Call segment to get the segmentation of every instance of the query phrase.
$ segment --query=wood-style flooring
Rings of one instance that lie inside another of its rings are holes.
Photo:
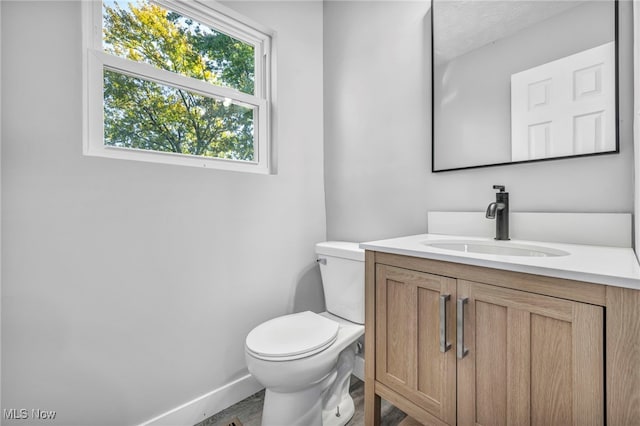
[[[238,419],[242,424],[242,426],[260,426],[263,401],[264,397],[264,390],[263,390],[214,415],[195,425],[196,426],[228,426],[234,418]],[[350,393],[354,401],[355,407],[355,413],[353,417],[347,424],[347,426],[364,426],[364,383],[352,375],[351,380]],[[382,399],[381,422],[381,426],[398,426],[406,416],[403,412],[394,407]]]

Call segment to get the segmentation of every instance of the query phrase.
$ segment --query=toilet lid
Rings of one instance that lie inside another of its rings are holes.
[[[248,350],[258,357],[273,358],[299,358],[317,353],[333,343],[337,337],[339,326],[337,322],[312,312],[308,311],[299,313],[277,317],[258,326],[249,333],[246,339],[246,345]]]

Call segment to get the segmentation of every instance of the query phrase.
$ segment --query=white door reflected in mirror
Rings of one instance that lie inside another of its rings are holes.
[[[615,44],[611,42],[511,75],[511,127],[512,161],[524,161],[533,159],[568,156],[615,150]]]

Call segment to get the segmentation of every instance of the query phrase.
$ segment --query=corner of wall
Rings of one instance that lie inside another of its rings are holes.
[[[634,60],[633,64],[634,70],[634,130],[633,135],[634,141],[633,145],[634,151],[633,161],[634,165],[633,169],[635,186],[634,191],[634,249],[639,262],[640,260],[640,224],[639,220],[640,204],[640,73],[640,1],[633,0],[633,52]]]
[[[2,166],[1,168],[2,160],[2,83],[2,33],[1,29],[3,28],[2,21],[2,10],[3,4],[0,0],[0,379],[2,376],[2,334],[1,330],[2,318],[2,244]],[[2,386],[0,382],[0,407],[1,409],[2,394],[1,390]],[[0,416],[0,426],[2,423],[2,419]]]

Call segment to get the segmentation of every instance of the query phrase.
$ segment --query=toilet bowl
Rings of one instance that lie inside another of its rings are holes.
[[[356,243],[328,242],[316,245],[322,275],[327,311],[319,314],[308,311],[277,317],[257,326],[248,334],[245,344],[245,356],[249,372],[266,388],[262,419],[262,426],[341,426],[347,423],[354,413],[354,405],[348,391],[350,379],[354,366],[357,342],[364,332],[364,253]]]

